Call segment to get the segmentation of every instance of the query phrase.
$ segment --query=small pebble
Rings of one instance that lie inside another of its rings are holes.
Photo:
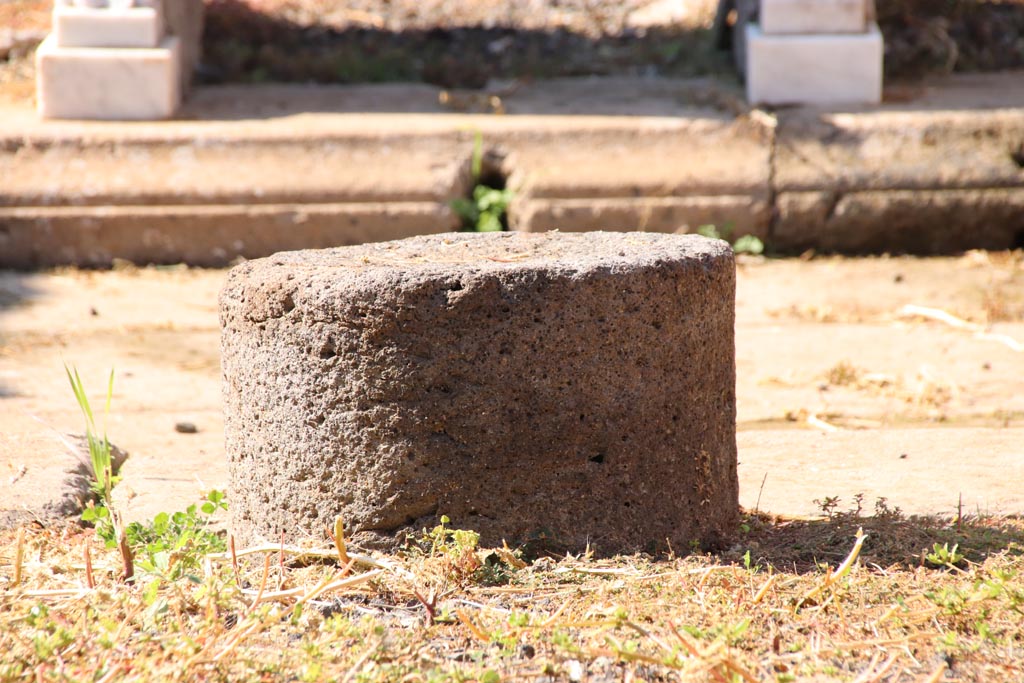
[[[179,433],[188,434],[193,434],[198,432],[196,425],[190,422],[177,422],[175,425],[175,431]]]

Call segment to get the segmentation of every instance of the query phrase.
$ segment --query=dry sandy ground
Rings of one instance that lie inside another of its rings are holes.
[[[907,304],[936,307],[985,326],[992,333],[1024,341],[1024,255],[972,253],[960,258],[918,259],[898,258],[743,261],[739,270],[737,304],[738,413],[741,502],[747,507],[787,514],[815,514],[815,500],[837,495],[844,509],[862,492],[868,510],[878,496],[914,513],[953,513],[961,499],[964,510],[1024,514],[1024,355],[1006,339],[898,313]],[[57,495],[69,460],[57,432],[82,431],[82,421],[64,375],[63,363],[77,365],[98,406],[110,368],[117,370],[109,430],[111,439],[131,453],[119,492],[134,519],[185,507],[202,489],[227,487],[219,383],[217,294],[226,272],[180,269],[0,274],[0,483],[0,519],[12,511],[36,510]],[[181,420],[196,424],[198,434],[182,434],[174,428]]]

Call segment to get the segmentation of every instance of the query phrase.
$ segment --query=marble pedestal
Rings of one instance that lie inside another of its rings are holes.
[[[759,26],[766,35],[791,34],[829,34],[840,33],[863,34],[868,30],[866,0],[761,0]]]
[[[871,24],[865,34],[838,34],[768,35],[756,23],[746,26],[747,96],[750,102],[770,105],[801,104],[835,105],[844,104],[872,104],[881,102],[883,75],[883,39],[877,24]]]
[[[99,48],[59,47],[52,34],[39,46],[36,56],[39,115],[45,118],[77,119],[140,120],[168,118],[173,115],[181,99],[181,76],[180,41],[175,37],[165,37],[157,48]]]
[[[164,17],[159,3],[154,7],[134,7],[126,9],[108,9],[98,10],[85,8],[58,6],[53,11],[53,35],[59,47],[110,47],[133,48],[159,48],[165,34]]]

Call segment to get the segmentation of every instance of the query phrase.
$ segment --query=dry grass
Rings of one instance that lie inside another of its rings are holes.
[[[0,104],[10,103],[23,105],[30,104],[34,101],[35,93],[35,69],[32,55],[23,55],[9,58],[5,61],[0,60]]]
[[[539,558],[528,564],[506,549],[476,550],[472,536],[434,535],[423,548],[397,557],[363,558],[341,545],[306,555],[275,549],[203,557],[194,575],[171,581],[145,575],[127,586],[119,580],[119,558],[96,541],[93,531],[72,525],[7,532],[2,538],[0,613],[1,680],[225,680],[458,681],[539,680],[859,681],[1021,681],[1024,669],[1024,521],[994,518],[951,521],[904,517],[881,501],[871,516],[864,516],[859,499],[848,512],[838,513],[839,500],[821,502],[825,517],[819,520],[785,520],[747,515],[732,549],[722,555],[657,558],[637,556],[598,561],[585,557]],[[935,566],[935,545],[958,549],[947,566]],[[858,559],[848,562],[859,527],[868,534]]]
[[[846,361],[841,361],[827,371],[824,376],[828,386],[844,387],[878,396],[897,399],[911,407],[929,409],[941,409],[957,399],[962,391],[959,386],[923,365],[912,377],[900,377],[879,373],[871,373]]]
[[[973,271],[978,274],[962,280],[963,284],[955,285],[952,280],[947,291],[951,296],[952,301],[943,302],[943,312],[964,322],[985,328],[996,322],[1024,322],[1024,249],[1003,251],[970,250],[949,264],[956,271]],[[890,289],[880,291],[886,296],[870,297],[860,296],[854,299],[844,296],[830,296],[828,301],[805,301],[766,309],[765,314],[774,319],[829,324],[876,324],[903,323],[916,318],[923,322],[944,322],[908,314],[891,299],[895,297],[903,304],[934,306],[935,302],[907,300],[904,294]],[[842,257],[816,257],[812,259],[827,265],[842,263]],[[904,275],[898,272],[896,282],[903,282]],[[913,261],[905,261],[912,269]]]

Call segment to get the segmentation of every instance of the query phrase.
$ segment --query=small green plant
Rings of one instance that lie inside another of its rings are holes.
[[[717,226],[709,224],[698,227],[696,233],[702,236],[714,239],[721,239],[731,243],[735,253],[739,254],[760,255],[764,253],[765,245],[761,239],[753,235],[747,234],[741,236],[734,241],[731,239],[733,232],[733,228],[727,225],[720,229]]]
[[[109,377],[104,412],[104,432],[101,438],[97,432],[95,418],[86,394],[83,383],[76,368],[69,368],[65,363],[65,370],[77,402],[86,422],[86,437],[94,481],[91,488],[103,504],[109,505],[112,488],[118,481],[113,472],[112,448],[106,433],[105,424],[110,408],[113,390],[114,370],[112,369]]]
[[[976,587],[980,594],[989,599],[993,599],[1001,596],[1005,598],[1010,609],[1020,615],[1024,616],[1024,582],[1020,581],[1016,573],[1010,570],[1002,569],[997,569],[992,572],[989,579],[980,582]]]
[[[81,515],[83,522],[92,524],[97,535],[109,549],[117,549],[121,555],[125,581],[133,579],[136,567],[159,578],[175,581],[197,567],[203,554],[225,551],[227,545],[221,536],[209,530],[209,518],[216,512],[227,508],[224,493],[212,490],[199,505],[193,504],[184,511],[171,514],[161,512],[147,525],[135,521],[125,526],[112,501],[112,489],[119,480],[113,471],[112,447],[105,431],[99,436],[94,415],[77,369],[64,366],[76,399],[86,421],[86,434],[91,464],[95,480],[91,486],[99,501],[88,505]],[[109,413],[113,389],[114,370],[109,376],[104,413],[104,423]]]
[[[460,216],[467,231],[484,232],[499,232],[505,229],[502,221],[513,198],[514,194],[510,189],[496,189],[482,184],[478,184],[474,187],[472,200],[463,198],[456,199],[452,203],[453,210]]]
[[[132,552],[135,567],[158,578],[174,581],[200,566],[202,555],[226,551],[226,542],[222,536],[209,529],[211,515],[220,510],[227,510],[225,494],[213,489],[200,504],[191,504],[186,510],[173,513],[158,513],[150,523],[132,522],[123,528],[124,545]],[[92,523],[98,536],[110,550],[119,547],[119,535],[113,521],[114,515],[107,506],[95,505],[83,511],[82,520]]]
[[[425,531],[423,535],[423,543],[430,545],[429,556],[445,555],[457,557],[476,551],[479,543],[479,533],[470,530],[454,529],[447,526],[451,520],[445,515],[441,515],[439,524],[429,531]]]
[[[92,503],[82,512],[82,521],[96,524],[97,532],[102,536],[106,535],[118,550],[122,560],[123,580],[128,581],[134,576],[134,565],[132,552],[127,543],[120,516],[112,506],[112,490],[117,481],[113,469],[112,447],[106,434],[105,423],[109,413],[113,390],[114,370],[112,369],[109,377],[104,412],[104,432],[102,438],[97,433],[95,418],[87,397],[83,383],[76,368],[69,368],[65,363],[65,370],[77,402],[86,422],[86,437],[94,481],[91,488],[100,501],[98,505]]]
[[[449,578],[458,583],[469,583],[487,586],[507,585],[513,579],[516,570],[525,566],[520,550],[511,550],[506,547],[483,551],[479,546],[480,536],[477,531],[451,528],[449,517],[441,515],[439,524],[432,529],[423,529],[419,539],[407,549],[412,557],[420,556],[439,560]]]
[[[963,591],[953,586],[941,586],[934,590],[925,592],[924,597],[938,607],[942,609],[945,614],[950,615],[954,615],[961,614],[968,604],[969,595]]]
[[[956,568],[961,564],[964,559],[964,555],[958,552],[958,544],[954,544],[951,549],[948,543],[941,544],[934,543],[932,552],[928,553],[925,557],[926,561],[930,564],[937,567]]]
[[[224,493],[214,490],[209,492],[201,505],[191,504],[185,510],[173,513],[159,513],[149,524],[131,523],[126,529],[127,541],[137,554],[136,565],[146,572],[168,580],[174,580],[199,567],[201,559],[204,555],[226,551],[226,542],[223,536],[209,529],[211,516],[219,510],[227,510]]]
[[[745,569],[753,574],[759,573],[762,568],[761,564],[755,561],[752,556],[751,552],[748,548],[745,552],[742,559],[743,565]]]
[[[450,206],[461,219],[464,231],[487,232],[498,232],[506,229],[504,221],[508,208],[514,197],[512,189],[491,187],[482,181],[483,163],[483,153],[482,136],[477,132],[471,163],[471,172],[474,186],[471,198],[459,198],[452,201]]]

